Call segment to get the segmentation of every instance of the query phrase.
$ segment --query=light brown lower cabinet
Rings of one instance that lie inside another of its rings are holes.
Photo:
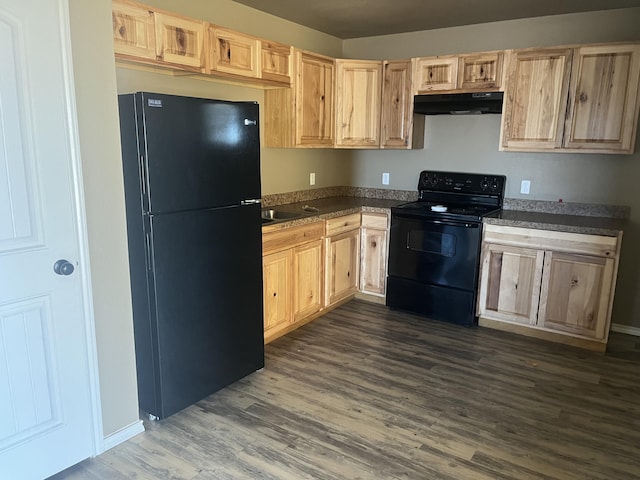
[[[295,328],[322,308],[323,268],[324,253],[323,249],[324,221],[318,221],[311,224],[277,230],[263,234],[263,297],[265,342],[268,342]]]
[[[325,306],[331,305],[357,292],[358,288],[360,243],[360,213],[327,220],[327,236],[325,240],[326,259],[325,264],[326,273],[325,280]]]
[[[362,213],[362,220],[360,250],[360,292],[371,295],[382,297],[386,295],[387,262],[388,254],[388,215],[375,213]]]
[[[616,237],[559,232],[490,225],[485,225],[478,301],[479,325],[521,333],[558,342],[601,351],[605,350],[609,332],[621,240],[621,234]]]

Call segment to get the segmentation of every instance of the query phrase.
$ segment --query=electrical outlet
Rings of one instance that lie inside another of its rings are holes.
[[[526,195],[530,194],[531,181],[529,180],[522,180],[521,182],[521,186],[520,193],[522,194],[526,194]]]
[[[309,178],[309,184],[311,185],[315,185],[316,180],[315,176],[315,172],[311,172]]]
[[[390,174],[388,173],[383,173],[382,176],[382,185],[389,185],[390,179]]]

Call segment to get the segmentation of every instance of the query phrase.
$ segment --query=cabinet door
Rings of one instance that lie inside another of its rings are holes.
[[[608,331],[608,317],[613,279],[615,260],[610,258],[551,252],[547,251],[545,255],[538,326],[550,329],[597,339],[605,339]]]
[[[637,124],[639,103],[638,96],[638,86],[640,78],[640,44],[628,45],[599,46],[578,48],[574,55],[569,102],[569,114],[566,122],[564,146],[570,148],[597,150],[612,153],[633,153]]]
[[[261,78],[269,80],[291,84],[292,76],[292,46],[281,44],[274,42],[263,40],[261,42]]]
[[[436,57],[432,58],[420,58],[416,60],[415,94],[426,93],[443,90],[452,90],[457,87],[458,67],[458,57]]]
[[[359,265],[359,229],[326,239],[326,273],[325,304],[330,305],[348,296],[357,292],[358,285]]]
[[[203,65],[204,25],[202,21],[155,12],[156,48],[157,57],[163,61],[186,67],[193,67],[197,72]]]
[[[209,70],[256,78],[260,73],[260,41],[256,38],[228,30],[213,26],[209,26],[208,33],[208,43],[207,62]]]
[[[297,247],[293,249],[293,311],[294,321],[298,321],[320,310],[323,304],[322,292],[323,282],[323,265],[324,261],[323,250],[323,240],[318,240]]]
[[[364,293],[382,296],[386,296],[387,256],[388,232],[384,230],[366,227],[363,227],[361,233],[361,260],[360,289]]]
[[[263,257],[263,286],[264,320],[265,339],[269,340],[269,337],[278,331],[288,326],[292,320],[291,296],[292,288],[292,252],[291,249],[271,254]]]
[[[522,51],[514,52],[510,59],[502,119],[501,142],[501,149],[535,151],[557,149],[562,147],[565,114],[566,112],[572,54],[572,49],[544,49],[546,50]]]
[[[334,142],[334,61],[330,58],[306,52],[296,51],[297,72],[295,109],[296,107],[296,146],[321,147],[333,146]]]
[[[153,13],[148,8],[143,8],[137,4],[124,1],[114,1],[112,4],[112,17],[114,50],[116,54],[131,56],[146,59],[156,59],[154,21]]]
[[[413,112],[412,75],[412,65],[410,61],[384,62],[383,75],[380,128],[381,132],[381,148],[421,148],[423,144],[424,134],[418,139],[413,139],[413,123],[414,119]],[[424,115],[418,121],[424,124]],[[414,140],[420,140],[420,145]],[[419,129],[416,133],[420,133]]]
[[[499,90],[502,85],[503,61],[504,56],[502,52],[495,52],[491,53],[470,55],[464,55],[459,58],[459,63],[457,89],[464,89]]]
[[[544,255],[544,251],[540,250],[491,244],[484,244],[481,268],[480,288],[478,302],[478,315],[487,318],[531,325],[535,325],[537,320]]]
[[[379,136],[382,64],[378,61],[336,60],[336,144],[342,147],[377,147],[381,141]]]

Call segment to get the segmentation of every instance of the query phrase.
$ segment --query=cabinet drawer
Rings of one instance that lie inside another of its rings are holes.
[[[388,222],[388,218],[386,214],[382,214],[362,213],[362,226],[365,227],[386,230]]]
[[[586,254],[614,258],[618,252],[618,238],[610,236],[574,233],[494,225],[484,225],[484,241],[499,244],[565,252]]]
[[[263,234],[262,239],[263,255],[269,254],[281,250],[289,248],[311,241],[321,239],[324,233],[324,222],[320,221],[312,223],[294,227],[287,228]]]
[[[355,229],[360,227],[361,216],[360,213],[356,213],[326,220],[326,236],[330,237],[335,235]]]

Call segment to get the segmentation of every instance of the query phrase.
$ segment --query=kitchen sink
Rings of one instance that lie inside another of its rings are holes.
[[[299,218],[303,216],[303,213],[285,211],[273,209],[266,209],[261,211],[261,216],[263,220],[263,223],[268,223],[269,221],[286,220],[290,220]]]

